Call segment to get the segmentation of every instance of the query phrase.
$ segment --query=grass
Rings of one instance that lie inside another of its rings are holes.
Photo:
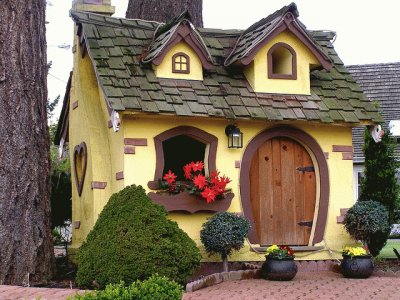
[[[379,258],[397,258],[394,252],[393,253],[393,248],[396,248],[400,253],[400,239],[388,239],[387,243],[383,249],[381,251],[379,255]]]

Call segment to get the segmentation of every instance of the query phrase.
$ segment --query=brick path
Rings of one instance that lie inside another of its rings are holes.
[[[282,299],[287,300],[296,299],[307,300],[316,299],[320,300],[337,299],[343,300],[358,299],[362,300],[367,299],[377,299],[381,300],[390,299],[400,299],[400,277],[378,276],[373,276],[368,279],[349,279],[343,278],[340,274],[331,272],[299,272],[293,280],[288,282],[277,282],[258,279],[254,279],[238,281],[228,281],[184,295],[183,300],[215,300],[219,299],[240,300],[248,300],[265,299],[278,300]],[[32,300],[36,299],[47,300],[65,300],[68,296],[76,294],[76,290],[64,289],[36,288],[28,288],[2,285],[0,288],[0,300],[13,300],[17,299]]]
[[[358,299],[362,300],[367,299],[400,299],[400,277],[383,277],[373,276],[367,279],[349,279],[343,278],[341,274],[330,272],[299,272],[293,280],[288,282],[278,282],[259,279],[255,279],[236,281],[229,281],[190,293],[186,293],[183,298],[185,300],[212,300],[216,299],[237,300],[247,300],[266,299],[277,300],[282,299],[286,300],[297,299],[305,300],[316,299],[320,300],[337,299],[343,300]]]

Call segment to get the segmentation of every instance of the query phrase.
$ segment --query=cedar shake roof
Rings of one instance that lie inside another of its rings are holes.
[[[308,36],[327,55],[334,65],[330,71],[322,70],[315,70],[310,73],[311,95],[292,95],[256,93],[249,84],[240,68],[226,68],[224,63],[244,31],[197,28],[196,33],[204,43],[214,63],[212,69],[203,71],[203,81],[157,78],[150,64],[140,62],[146,49],[158,49],[165,39],[160,38],[163,34],[172,34],[174,26],[160,35],[153,41],[154,35],[159,23],[136,20],[120,19],[89,13],[72,11],[71,15],[78,26],[78,34],[92,61],[99,84],[103,91],[110,110],[123,111],[127,110],[140,112],[184,116],[200,116],[233,119],[255,119],[271,121],[290,120],[298,120],[328,123],[345,123],[355,125],[362,123],[372,124],[381,121],[380,115],[363,93],[337,55],[331,42],[334,36],[333,32],[317,31],[307,31]],[[152,50],[145,55],[151,55]]]
[[[329,71],[332,67],[332,64],[327,55],[323,51],[312,39],[309,35],[306,28],[297,18],[299,15],[296,4],[292,3],[289,5],[284,7],[254,24],[244,31],[237,41],[232,52],[229,55],[224,64],[226,66],[239,62],[243,65],[249,65],[258,51],[262,46],[266,44],[269,40],[285,30],[287,30],[293,34],[304,43],[312,53],[316,56],[323,68]]]
[[[200,34],[195,30],[193,25],[190,21],[190,16],[188,12],[185,12],[165,25],[161,24],[159,26],[155,31],[153,40],[148,48],[149,49],[144,49],[147,54],[141,61],[145,63],[151,62],[157,65],[160,64],[170,48],[182,41],[186,42],[189,45],[197,52],[203,64],[203,67],[207,69],[211,69],[213,65],[213,60]]]
[[[379,102],[379,109],[384,120],[386,131],[389,122],[392,120],[400,120],[400,63],[384,63],[380,64],[356,65],[346,66],[354,78],[363,90],[365,95],[372,101],[376,101]],[[353,131],[354,161],[357,162],[364,162],[364,155],[362,149],[364,141],[363,134],[365,128],[355,127]],[[400,159],[400,145],[398,144],[395,150],[396,156]]]

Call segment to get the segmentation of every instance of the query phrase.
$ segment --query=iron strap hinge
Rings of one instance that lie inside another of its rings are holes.
[[[315,172],[315,170],[314,166],[307,166],[303,167],[297,167],[296,169],[297,171],[306,172]]]

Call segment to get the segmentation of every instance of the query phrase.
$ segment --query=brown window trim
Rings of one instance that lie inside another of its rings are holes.
[[[249,232],[249,239],[251,243],[259,244],[260,240],[257,233],[257,229],[254,223],[254,219],[252,209],[250,195],[250,175],[249,177],[251,162],[253,157],[258,148],[267,140],[277,137],[285,137],[292,138],[307,146],[311,151],[316,159],[316,163],[319,169],[320,176],[319,177],[320,182],[319,205],[317,221],[315,228],[315,232],[313,240],[313,244],[321,242],[324,236],[327,220],[327,216],[329,204],[329,193],[330,187],[328,167],[324,153],[315,139],[306,133],[298,129],[287,126],[282,126],[269,129],[254,137],[248,145],[243,155],[240,172],[240,193],[244,216],[250,220],[252,226]]]
[[[186,74],[190,74],[190,57],[186,54],[182,52],[178,52],[172,56],[172,72],[175,73]],[[181,69],[183,64],[187,66],[187,69],[185,70],[180,70],[176,69],[176,64],[179,64],[177,63],[181,64]],[[186,63],[178,62],[175,60],[179,57],[183,56],[186,60]]]
[[[148,182],[148,187],[151,189],[158,189],[158,180],[163,177],[164,161],[163,142],[166,140],[179,135],[184,135],[189,136],[209,145],[208,160],[207,160],[209,172],[216,170],[216,154],[218,142],[218,138],[200,129],[194,127],[188,126],[179,126],[166,131],[154,137],[155,148],[156,152],[156,169],[155,171],[154,180]]]
[[[297,78],[297,57],[296,53],[292,47],[285,43],[280,42],[273,45],[268,51],[267,57],[268,63],[268,78],[271,79],[287,79],[296,80]],[[272,54],[275,50],[275,49],[281,47],[283,47],[287,49],[292,55],[292,74],[277,74],[273,73],[273,63]]]

